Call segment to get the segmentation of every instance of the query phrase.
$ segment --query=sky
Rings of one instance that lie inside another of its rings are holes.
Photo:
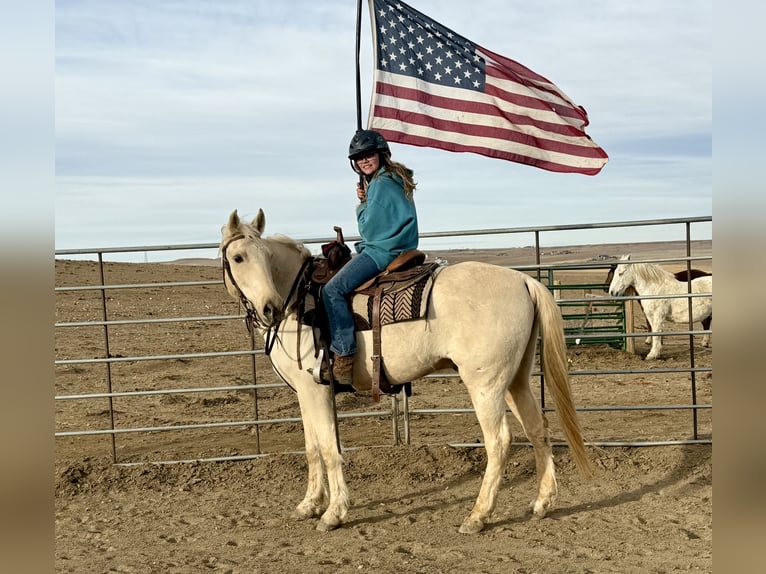
[[[332,226],[341,225],[348,236],[355,236],[355,177],[346,158],[349,142],[356,128],[355,47],[356,2],[349,0],[302,1],[215,0],[58,0],[55,5],[55,249],[210,243],[220,240],[220,229],[233,209],[250,219],[263,207],[267,233],[283,233],[299,239],[332,236]],[[589,113],[588,133],[611,157],[599,175],[561,174],[482,156],[391,143],[393,158],[414,169],[420,232],[475,230],[712,216],[712,2],[691,0],[591,0],[575,4],[569,0],[520,1],[516,0],[411,0],[412,7],[485,48],[514,59],[549,79]],[[554,234],[545,240],[553,245],[684,238],[682,226]],[[372,84],[372,44],[367,3],[363,1],[361,51],[362,119],[366,124]],[[510,237],[484,236],[448,245],[487,246]],[[711,224],[694,226],[695,240],[712,238]],[[524,245],[534,243],[529,236],[517,239]]]

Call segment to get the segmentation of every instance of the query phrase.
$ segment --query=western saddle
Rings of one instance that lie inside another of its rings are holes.
[[[355,299],[364,300],[360,306],[367,309],[367,318],[355,316],[357,330],[371,329],[373,342],[372,357],[372,397],[375,402],[380,401],[380,394],[397,394],[402,390],[411,397],[411,382],[391,385],[385,374],[381,346],[381,327],[388,323],[420,318],[425,315],[431,285],[440,265],[436,262],[426,263],[426,254],[418,250],[410,250],[400,254],[381,272],[357,288],[348,302],[356,312]],[[301,299],[305,299],[306,292],[312,294],[314,299],[314,313],[303,313],[305,302],[299,301],[299,319],[313,327],[315,343],[315,367],[309,370],[318,384],[332,384],[335,392],[356,392],[355,388],[342,385],[332,379],[330,364],[329,328],[325,311],[322,304],[321,289],[351,258],[351,252],[344,240],[341,228],[336,226],[337,239],[322,246],[322,256],[315,257],[308,281]],[[398,295],[401,300],[406,297],[406,304],[392,302]],[[396,306],[396,313],[390,310]]]

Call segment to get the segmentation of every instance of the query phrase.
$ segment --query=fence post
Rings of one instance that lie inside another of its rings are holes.
[[[105,283],[104,265],[102,252],[98,252],[98,261],[100,276],[102,313],[104,341],[105,358],[111,358],[110,343],[109,336],[107,302]],[[113,391],[111,367],[111,363],[107,360],[106,364],[106,376],[108,399],[108,406],[110,421],[110,430],[115,431],[115,421],[113,399],[111,395]],[[111,442],[112,460],[113,464],[117,462],[115,433],[110,433]]]

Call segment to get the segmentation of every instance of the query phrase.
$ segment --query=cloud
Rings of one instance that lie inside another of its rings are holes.
[[[108,228],[97,221],[106,214],[118,220],[122,243],[167,235],[168,228],[157,227],[180,207],[184,214],[176,231],[183,238],[218,228],[230,209],[266,204],[276,225],[287,225],[292,232],[315,234],[337,221],[353,229],[353,178],[344,155],[356,124],[354,75],[355,5],[347,0],[272,2],[259,0],[120,0],[59,1],[56,6],[56,44],[57,244],[84,240],[79,228],[91,230],[85,239],[94,243]],[[411,0],[417,9],[481,45],[518,61],[553,81],[590,114],[589,134],[610,154],[610,162],[596,178],[556,174],[486,158],[393,144],[394,154],[415,169],[420,184],[419,201],[425,231],[466,226],[563,223],[601,218],[626,219],[637,213],[659,217],[685,209],[711,212],[712,64],[712,6],[708,3],[653,0],[638,3],[598,0],[575,6],[564,0],[535,3],[501,0],[444,3],[438,0]],[[361,60],[362,113],[366,122],[372,75],[369,24],[364,2]],[[697,201],[652,201],[672,194]],[[290,207],[305,204],[306,214],[290,215]],[[184,224],[195,228],[193,233],[180,232]]]

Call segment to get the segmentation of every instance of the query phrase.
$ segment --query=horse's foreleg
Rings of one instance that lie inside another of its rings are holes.
[[[349,505],[348,491],[343,474],[341,454],[338,450],[335,432],[335,419],[333,414],[331,390],[329,386],[318,385],[310,379],[302,386],[298,386],[298,395],[303,423],[308,467],[308,484],[305,497],[292,513],[295,518],[302,519],[321,517],[316,529],[326,531],[339,527],[346,515]],[[325,473],[328,479],[325,483]]]
[[[346,518],[350,504],[348,488],[344,479],[342,454],[337,449],[335,434],[335,427],[334,423],[329,428],[329,433],[324,437],[321,448],[329,486],[330,498],[329,504],[317,525],[317,530],[330,531],[340,526]]]
[[[336,436],[336,423],[333,411],[333,402],[332,389],[328,386],[318,385],[312,381],[310,396],[305,402],[305,410],[302,405],[303,421],[310,420],[314,432],[316,449],[321,456],[321,465],[326,473],[329,490],[329,499],[328,504],[317,525],[317,529],[323,531],[330,531],[341,525],[347,514],[349,506],[349,495],[343,472],[343,460],[338,448]]]
[[[321,455],[318,448],[307,437],[306,442],[306,455],[308,467],[308,481],[306,493],[303,499],[295,509],[292,514],[292,518],[299,520],[303,520],[320,516],[323,512],[325,508],[325,502],[328,498],[327,491],[324,481],[324,476]]]
[[[659,358],[662,350],[662,341],[660,333],[662,325],[662,319],[653,318],[648,320],[651,331],[658,334],[651,336],[652,342],[651,348],[645,360],[653,360]]]
[[[303,520],[320,516],[326,508],[326,503],[329,498],[324,478],[324,469],[316,431],[314,419],[304,410],[302,400],[301,409],[304,432],[306,456],[308,471],[308,482],[305,496],[292,513],[292,519]]]
[[[510,388],[506,393],[506,402],[521,424],[527,437],[533,446],[538,484],[537,498],[531,502],[530,509],[535,517],[542,518],[555,504],[557,496],[557,483],[547,420],[530,390],[528,377],[525,372],[523,379],[514,380]]]
[[[639,304],[644,314],[645,319],[646,317],[646,322],[648,330],[651,331],[651,324],[648,318],[648,315],[646,309],[643,304],[643,302],[639,300]],[[651,336],[647,336],[644,340],[645,344],[647,345],[651,344]],[[626,305],[630,303],[626,302]]]
[[[660,335],[653,335],[652,338],[652,345],[650,350],[647,356],[646,355],[646,360],[653,360],[659,358],[662,348],[662,343]]]
[[[482,430],[487,456],[487,465],[478,497],[470,514],[463,522],[459,530],[462,533],[477,533],[483,529],[486,521],[491,515],[496,505],[497,495],[511,443],[512,438],[508,421],[505,412],[505,405],[499,392],[486,392],[486,388],[480,389],[466,382]]]

